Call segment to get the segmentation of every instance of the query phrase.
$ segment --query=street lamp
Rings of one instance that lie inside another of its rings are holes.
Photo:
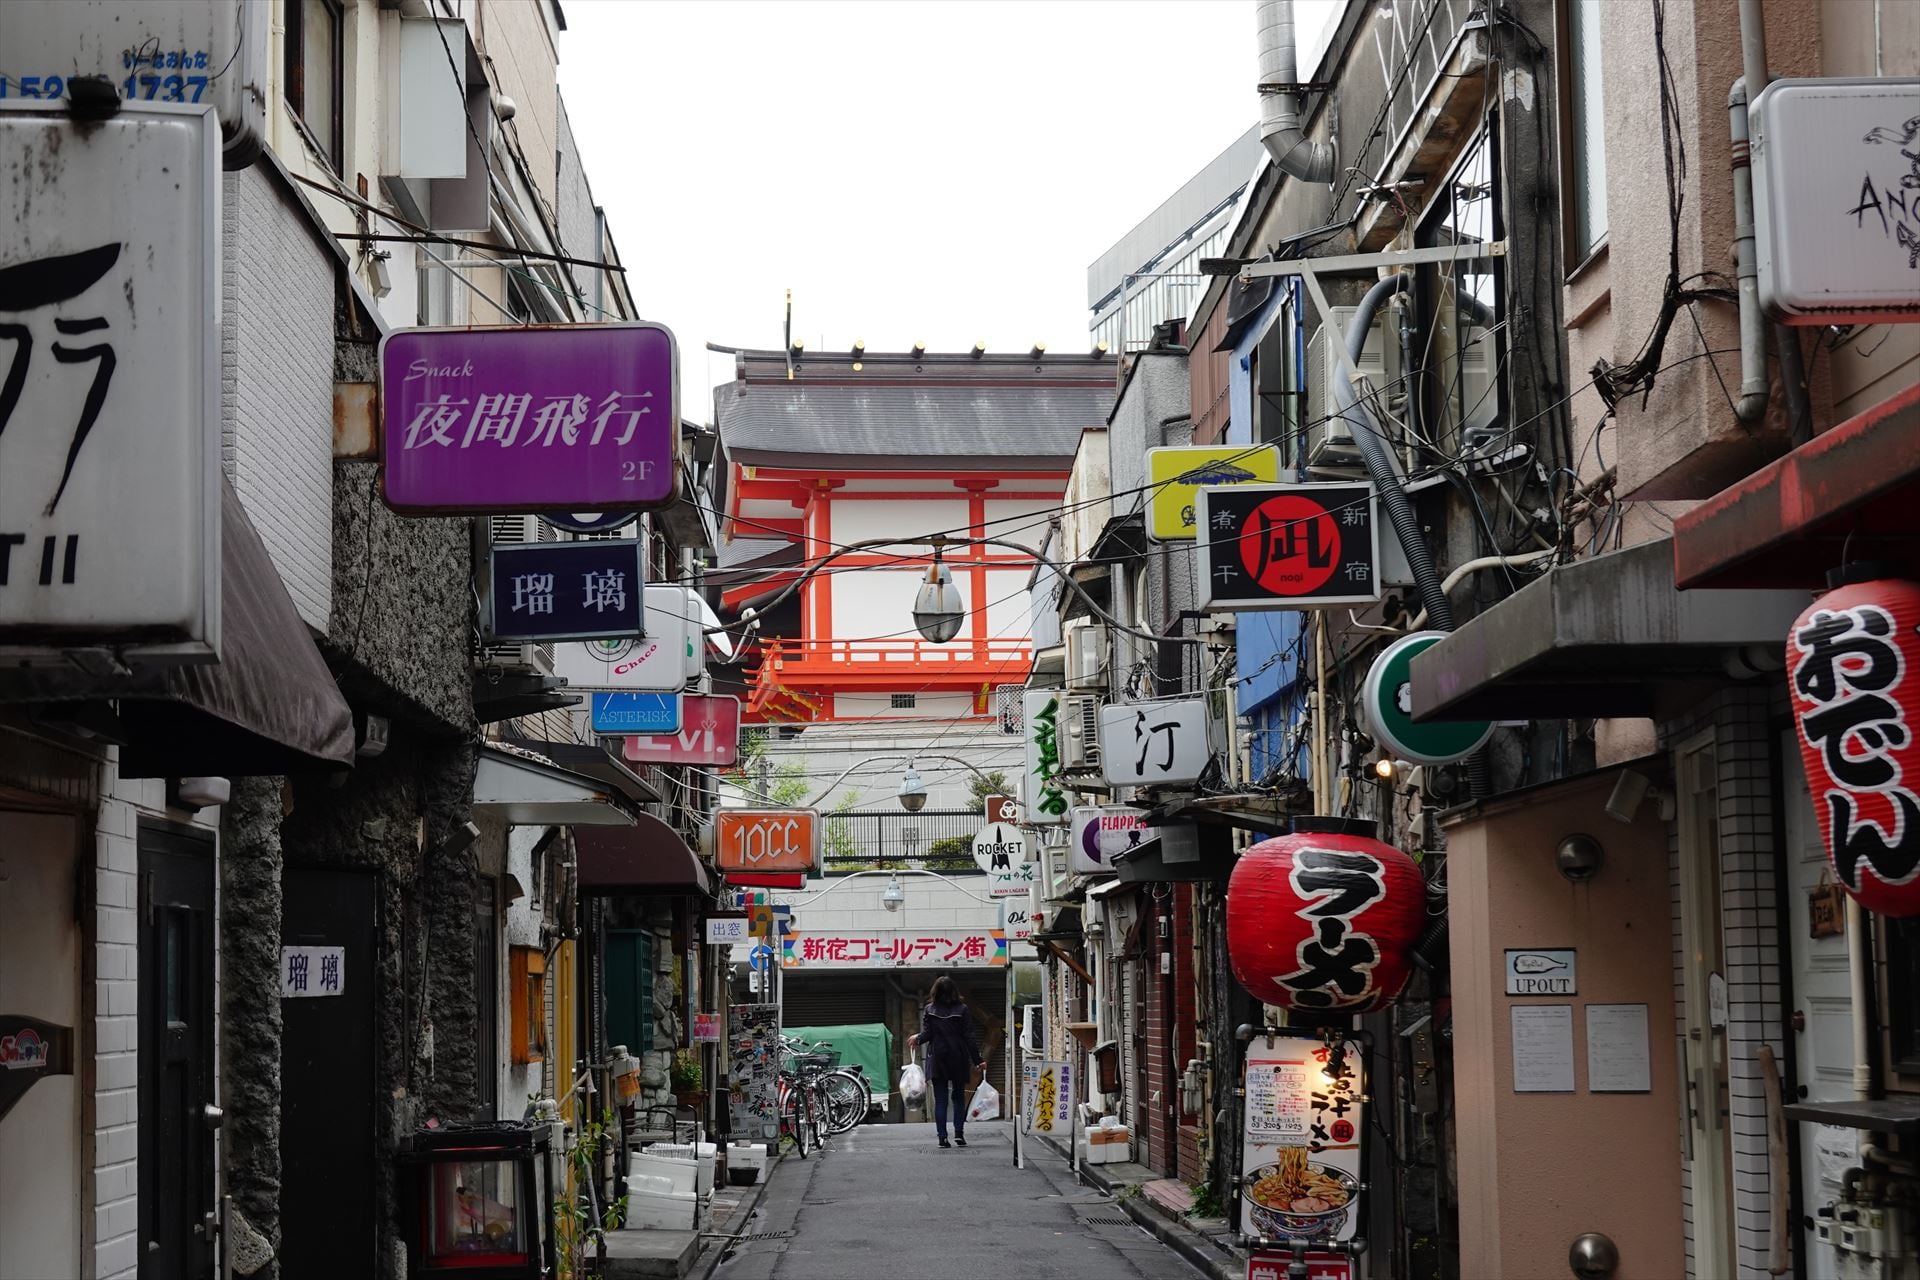
[[[965,603],[942,556],[940,549],[936,547],[933,561],[916,595],[912,611],[915,626],[923,637],[935,644],[946,644],[957,635],[965,619]]]
[[[915,769],[910,764],[899,785],[897,795],[903,809],[910,813],[917,813],[925,807],[928,799],[928,794],[925,783]]]
[[[886,909],[890,911],[898,910],[905,901],[904,889],[897,874],[892,875],[882,895],[882,901]]]

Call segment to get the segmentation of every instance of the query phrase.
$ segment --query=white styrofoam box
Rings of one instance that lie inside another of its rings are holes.
[[[1776,79],[1752,101],[1750,112],[1757,261],[1761,302],[1788,324],[1872,323],[1920,316],[1920,214],[1905,183],[1912,175],[1911,153],[1920,137],[1920,78]]]
[[[701,1142],[688,1144],[674,1143],[653,1143],[641,1149],[644,1154],[656,1158],[693,1164],[697,1171],[697,1193],[703,1196],[710,1194],[715,1183],[716,1144]]]
[[[696,1195],[698,1191],[699,1167],[693,1162],[654,1156],[634,1151],[629,1158],[628,1186],[645,1191],[676,1195]]]
[[[730,1143],[728,1156],[730,1168],[746,1168],[763,1169],[767,1166],[769,1149],[766,1143]]]
[[[643,1189],[631,1178],[628,1187],[626,1226],[632,1228],[674,1230],[697,1230],[699,1198],[690,1192],[685,1194],[664,1193]],[[642,1184],[653,1180],[641,1179]]]

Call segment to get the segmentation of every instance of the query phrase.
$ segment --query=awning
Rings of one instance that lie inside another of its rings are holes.
[[[1806,593],[1788,590],[1726,592],[1708,595],[1676,593],[1671,540],[1663,539],[1555,568],[1418,655],[1410,665],[1414,719],[1536,719],[1581,716],[1651,716],[1662,688],[1729,677],[1728,660],[1755,645],[1776,660],[1791,622],[1805,605]]]
[[[473,809],[515,825],[632,826],[636,815],[619,800],[614,790],[597,779],[565,769],[527,750],[490,743],[482,749],[474,785]]]
[[[579,885],[586,892],[710,893],[711,882],[705,866],[681,836],[666,821],[642,812],[630,828],[575,830]]]
[[[1844,558],[1900,561],[1920,573],[1920,408],[1919,383],[1842,422],[1676,518],[1673,541],[1676,584],[1682,589],[1766,586],[1822,589],[1826,573]]]
[[[0,673],[0,703],[117,702],[125,738],[118,770],[123,777],[270,776],[349,768],[355,755],[352,713],[231,485],[222,481],[221,660],[215,664],[176,667],[117,676],[95,676],[75,671],[32,670]]]
[[[518,738],[509,738],[509,743],[545,757],[561,768],[603,782],[634,805],[661,803],[664,799],[662,793],[647,780],[639,775],[623,760],[599,745]]]
[[[1203,832],[1196,822],[1169,822],[1153,828],[1156,834],[1139,845],[1114,855],[1112,863],[1121,884],[1200,882],[1227,878],[1235,861],[1230,836],[1218,826]]]

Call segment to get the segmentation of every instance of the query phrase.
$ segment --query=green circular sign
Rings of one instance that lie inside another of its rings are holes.
[[[1418,764],[1434,765],[1451,763],[1473,754],[1491,736],[1494,726],[1490,721],[1454,721],[1415,723],[1410,714],[1410,665],[1415,656],[1447,636],[1443,631],[1424,631],[1405,636],[1388,645],[1373,661],[1363,688],[1363,714],[1373,738],[1393,756]]]

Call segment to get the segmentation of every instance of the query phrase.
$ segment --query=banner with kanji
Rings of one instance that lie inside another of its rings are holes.
[[[888,967],[924,967],[935,968],[1004,966],[1008,963],[1005,930],[872,930],[792,931],[781,940],[781,961],[784,968],[812,970]]]

